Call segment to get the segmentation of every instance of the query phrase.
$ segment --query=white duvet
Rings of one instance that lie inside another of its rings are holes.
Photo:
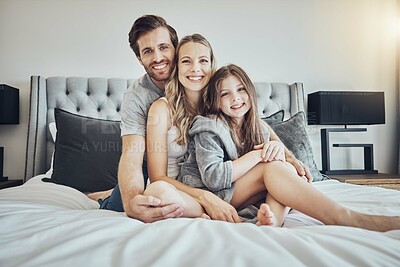
[[[42,175],[31,179],[22,186],[0,190],[0,266],[154,266],[304,266],[400,266],[400,230],[381,233],[348,227],[324,226],[320,222],[295,211],[291,211],[283,228],[261,227],[248,223],[236,224],[200,219],[171,219],[149,224],[128,218],[125,214],[102,210],[98,210],[98,204],[74,189],[41,181]],[[373,214],[400,215],[400,191],[345,184],[333,180],[314,183],[316,187],[349,208]]]

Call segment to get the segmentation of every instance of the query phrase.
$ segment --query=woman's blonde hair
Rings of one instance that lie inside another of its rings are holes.
[[[187,99],[183,85],[179,82],[178,75],[178,60],[180,48],[185,44],[190,42],[199,43],[209,48],[211,65],[211,75],[216,71],[216,65],[213,50],[209,42],[200,34],[195,34],[186,36],[180,40],[176,49],[175,62],[175,68],[171,75],[171,79],[167,84],[165,90],[165,95],[169,104],[172,125],[176,126],[180,132],[180,135],[175,140],[179,145],[188,144],[188,131],[191,123],[196,115],[203,115],[205,111],[205,102],[207,89],[207,85],[203,90],[203,95],[200,103],[196,106]]]
[[[225,122],[230,129],[231,135],[236,146],[239,155],[243,155],[248,152],[254,149],[254,146],[266,142],[263,129],[257,111],[257,97],[254,85],[244,70],[236,65],[232,64],[229,64],[218,69],[210,80],[207,92],[207,102],[209,106],[208,114],[215,114]],[[220,88],[222,81],[230,76],[234,76],[238,78],[243,85],[249,97],[251,105],[250,109],[245,115],[244,122],[240,129],[233,119],[222,112],[220,108],[221,97]],[[237,129],[241,132],[241,136],[245,138],[245,142],[241,142],[237,133]]]

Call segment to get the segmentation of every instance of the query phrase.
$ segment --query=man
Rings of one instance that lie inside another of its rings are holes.
[[[160,200],[154,197],[142,195],[147,181],[147,165],[145,161],[145,138],[147,114],[150,106],[155,100],[164,95],[165,86],[175,66],[175,49],[179,40],[175,30],[165,22],[163,18],[152,15],[147,15],[139,18],[135,21],[129,34],[129,43],[137,58],[146,71],[145,75],[137,80],[124,94],[121,110],[121,123],[122,151],[118,173],[118,184],[110,196],[106,198],[100,208],[126,212],[127,216],[146,222],[152,222],[168,218],[174,218],[182,216],[183,210],[178,204],[161,205]],[[179,189],[189,194],[201,204],[212,219],[234,222],[241,222],[237,212],[232,206],[210,192],[180,184]],[[304,176],[307,170],[299,165],[297,166]],[[294,161],[298,162],[294,157]]]
[[[145,136],[147,115],[149,107],[155,100],[164,95],[165,86],[175,65],[175,51],[178,41],[177,32],[160,17],[152,15],[145,15],[136,20],[129,34],[130,45],[140,63],[146,71],[145,75],[137,80],[125,93],[122,101],[121,114],[122,153],[119,165],[118,176],[118,184],[110,196],[106,198],[102,204],[101,208],[125,212],[128,216],[146,222],[151,222],[168,218],[181,217],[184,210],[176,204],[161,205],[160,200],[154,197],[142,195],[147,179],[143,174],[147,174],[144,158],[145,150]],[[206,210],[212,219],[216,219],[240,222],[236,211],[233,207],[207,191],[192,188],[182,184],[182,190],[194,197]],[[97,194],[91,197],[96,198]]]

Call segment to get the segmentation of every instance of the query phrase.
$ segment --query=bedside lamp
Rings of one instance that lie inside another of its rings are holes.
[[[0,124],[2,125],[19,124],[19,90],[13,87],[9,86],[5,84],[0,84]],[[8,177],[3,177],[4,148],[0,146],[0,181],[4,181],[8,180]]]
[[[347,128],[347,125],[360,125],[385,124],[385,113],[384,92],[339,91],[320,91],[308,95],[308,125],[344,125],[344,128],[333,128],[321,129],[321,143],[322,165],[322,173],[327,174],[356,174],[377,173],[377,170],[374,170],[373,151],[373,144],[333,144],[332,147],[364,147],[364,169],[358,170],[330,170],[330,155],[329,132],[363,132],[368,130],[365,128]]]

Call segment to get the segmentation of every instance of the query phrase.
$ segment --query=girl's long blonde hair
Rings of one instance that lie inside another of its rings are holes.
[[[215,114],[227,124],[230,130],[234,142],[240,156],[254,149],[254,146],[266,142],[262,125],[257,112],[257,97],[255,87],[249,77],[243,69],[233,64],[229,64],[218,69],[209,82],[207,93],[207,103],[209,103],[209,107],[208,114]],[[239,130],[238,126],[232,118],[226,115],[221,111],[220,106],[221,97],[220,92],[220,87],[223,80],[230,76],[235,76],[240,80],[249,96],[251,106],[249,110],[245,115],[244,123]],[[241,142],[237,133],[238,129],[245,141]]]
[[[178,128],[180,134],[175,141],[180,145],[187,144],[188,142],[188,131],[191,123],[196,115],[204,115],[205,111],[205,102],[207,89],[207,85],[203,90],[203,95],[199,105],[195,105],[188,100],[183,85],[179,82],[178,75],[178,61],[180,48],[185,44],[190,42],[199,43],[209,48],[210,52],[211,70],[211,75],[216,71],[216,65],[213,50],[209,42],[200,34],[195,34],[189,35],[181,39],[176,49],[175,62],[175,68],[171,75],[171,79],[167,84],[165,90],[165,95],[168,101],[172,123],[172,124]]]

